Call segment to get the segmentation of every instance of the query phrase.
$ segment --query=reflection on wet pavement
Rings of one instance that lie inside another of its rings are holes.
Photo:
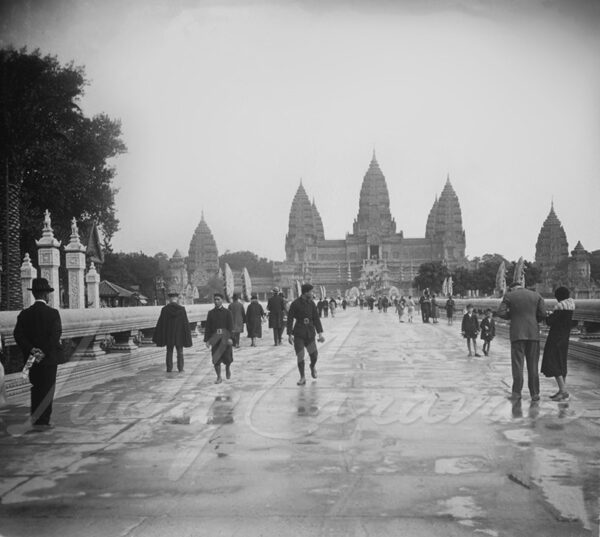
[[[319,348],[319,378],[296,387],[298,373],[292,346],[271,347],[265,342],[235,351],[235,377],[216,386],[209,354],[202,348],[186,354],[186,374],[164,378],[162,358],[132,377],[98,384],[89,390],[62,395],[56,402],[56,429],[41,435],[15,434],[28,415],[25,404],[0,412],[3,464],[0,468],[0,524],[2,535],[83,535],[87,519],[96,525],[90,534],[134,537],[166,535],[406,535],[425,536],[468,535],[561,537],[565,535],[592,537],[598,522],[600,455],[600,371],[579,363],[570,364],[570,401],[558,404],[548,398],[554,387],[542,378],[542,400],[533,403],[527,395],[514,404],[507,400],[511,383],[509,343],[498,338],[488,358],[468,359],[458,327],[398,324],[397,316],[349,310],[325,321],[326,343]]]

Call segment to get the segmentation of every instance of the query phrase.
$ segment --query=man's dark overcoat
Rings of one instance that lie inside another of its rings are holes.
[[[273,296],[268,300],[267,304],[267,308],[269,315],[268,319],[269,321],[269,328],[280,328],[284,326],[285,303],[283,297],[278,294]]]
[[[185,307],[176,303],[172,302],[162,308],[152,339],[155,344],[160,347],[166,346],[183,347],[192,347],[192,342],[191,331]]]
[[[262,338],[262,320],[265,314],[263,307],[258,301],[253,300],[248,306],[246,312],[246,322],[248,337],[251,338]]]
[[[60,340],[62,333],[62,326],[59,312],[42,301],[36,301],[33,305],[19,313],[13,334],[16,342],[26,361],[33,348],[41,349],[45,356],[39,363],[35,363],[29,371],[29,379],[31,383],[31,416],[35,425],[46,425],[50,423],[58,363],[62,363],[64,358]]]
[[[229,345],[233,326],[233,319],[231,311],[222,306],[218,308],[216,307],[208,312],[205,325],[204,342],[208,342],[211,344],[212,360],[214,365],[221,363],[228,365],[233,361],[233,356],[232,345]]]

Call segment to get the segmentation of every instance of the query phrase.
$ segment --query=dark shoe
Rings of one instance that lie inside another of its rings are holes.
[[[311,374],[312,378],[315,379],[317,378],[316,366],[310,366]]]
[[[215,384],[219,384],[223,382],[221,377],[219,377],[215,380]]]
[[[541,395],[537,394],[531,397],[532,402],[533,401],[538,401],[540,400],[540,396]]]
[[[181,369],[177,371],[180,373],[183,373],[184,371],[185,370]]]
[[[473,356],[471,352],[469,352],[468,355],[468,357],[472,357]]]
[[[305,385],[306,383],[306,379],[303,377],[301,377],[299,381],[298,380],[297,385],[302,386],[300,385]]]
[[[226,371],[226,379],[230,379],[231,377],[231,372],[229,368],[227,368]]]
[[[555,398],[553,399],[556,401],[564,401],[569,399],[569,393],[567,392],[562,392]]]
[[[513,401],[517,401],[521,400],[521,394],[516,393],[512,393],[511,395],[507,397],[507,399]]]
[[[474,353],[476,354],[473,356],[477,357],[481,357],[482,356],[478,353]]]

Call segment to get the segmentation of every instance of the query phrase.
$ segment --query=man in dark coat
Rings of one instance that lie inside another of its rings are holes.
[[[246,316],[243,304],[240,302],[238,293],[234,293],[232,297],[232,303],[228,307],[232,314],[233,325],[232,332],[232,337],[234,348],[239,349],[240,347],[240,336],[246,322]]]
[[[172,372],[173,366],[173,350],[176,349],[177,359],[177,368],[180,373],[184,371],[184,360],[183,347],[192,347],[192,339],[190,326],[185,308],[178,303],[179,297],[179,293],[175,291],[170,291],[168,295],[170,302],[161,309],[158,321],[154,331],[152,340],[157,346],[161,347],[166,346],[166,372]]]
[[[33,305],[19,313],[13,335],[26,361],[31,356],[36,357],[36,361],[29,370],[29,379],[31,383],[31,421],[37,431],[49,427],[56,381],[57,369],[58,364],[62,362],[62,350],[60,341],[62,330],[60,315],[57,310],[48,306],[48,294],[54,291],[45,278],[37,278],[32,281],[31,290],[35,300]]]
[[[545,310],[544,301],[539,293],[525,288],[517,282],[510,285],[510,292],[505,295],[500,305],[498,312],[499,317],[510,320],[511,359],[513,380],[512,393],[509,399],[516,401],[520,400],[524,379],[523,370],[525,361],[527,363],[528,385],[532,401],[539,401],[539,375],[538,368],[540,348],[539,322],[545,319]]]
[[[231,312],[227,309],[223,307],[223,295],[219,293],[214,293],[214,300],[215,308],[208,312],[205,326],[204,341],[206,344],[207,348],[211,348],[212,360],[217,377],[215,384],[222,383],[221,370],[222,362],[226,368],[226,378],[231,379],[231,371],[230,367],[233,360],[233,353],[232,349],[233,343],[231,336],[233,325],[233,320]]]
[[[262,338],[262,323],[265,313],[262,306],[258,300],[258,297],[256,293],[252,293],[251,297],[251,301],[246,310],[246,321],[248,336],[251,340],[251,346],[256,347],[256,338]]]
[[[275,287],[272,291],[273,295],[268,301],[267,304],[269,327],[273,329],[274,345],[276,346],[281,344],[282,340],[282,335],[284,323],[283,319],[285,312],[285,302],[283,298],[280,294],[279,288]]]
[[[306,385],[305,372],[305,364],[304,357],[306,348],[310,357],[310,363],[311,375],[315,380],[317,377],[316,364],[318,357],[318,351],[315,340],[317,333],[319,342],[324,342],[323,330],[318,311],[312,297],[312,292],[313,286],[310,284],[303,284],[301,288],[301,296],[292,302],[288,313],[287,328],[288,340],[290,344],[294,345],[297,358],[297,364],[300,375],[297,385]]]

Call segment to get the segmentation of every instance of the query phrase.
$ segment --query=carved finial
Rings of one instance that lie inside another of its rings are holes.
[[[44,222],[43,220],[44,226],[44,231],[52,231],[50,213],[48,209],[46,209],[44,213]]]
[[[28,264],[30,264],[31,261],[29,253],[26,252],[24,256],[23,263]]]
[[[79,237],[79,233],[76,220],[74,216],[71,221],[71,239],[78,239]]]
[[[376,152],[375,147],[373,148],[372,161],[376,162]]]

